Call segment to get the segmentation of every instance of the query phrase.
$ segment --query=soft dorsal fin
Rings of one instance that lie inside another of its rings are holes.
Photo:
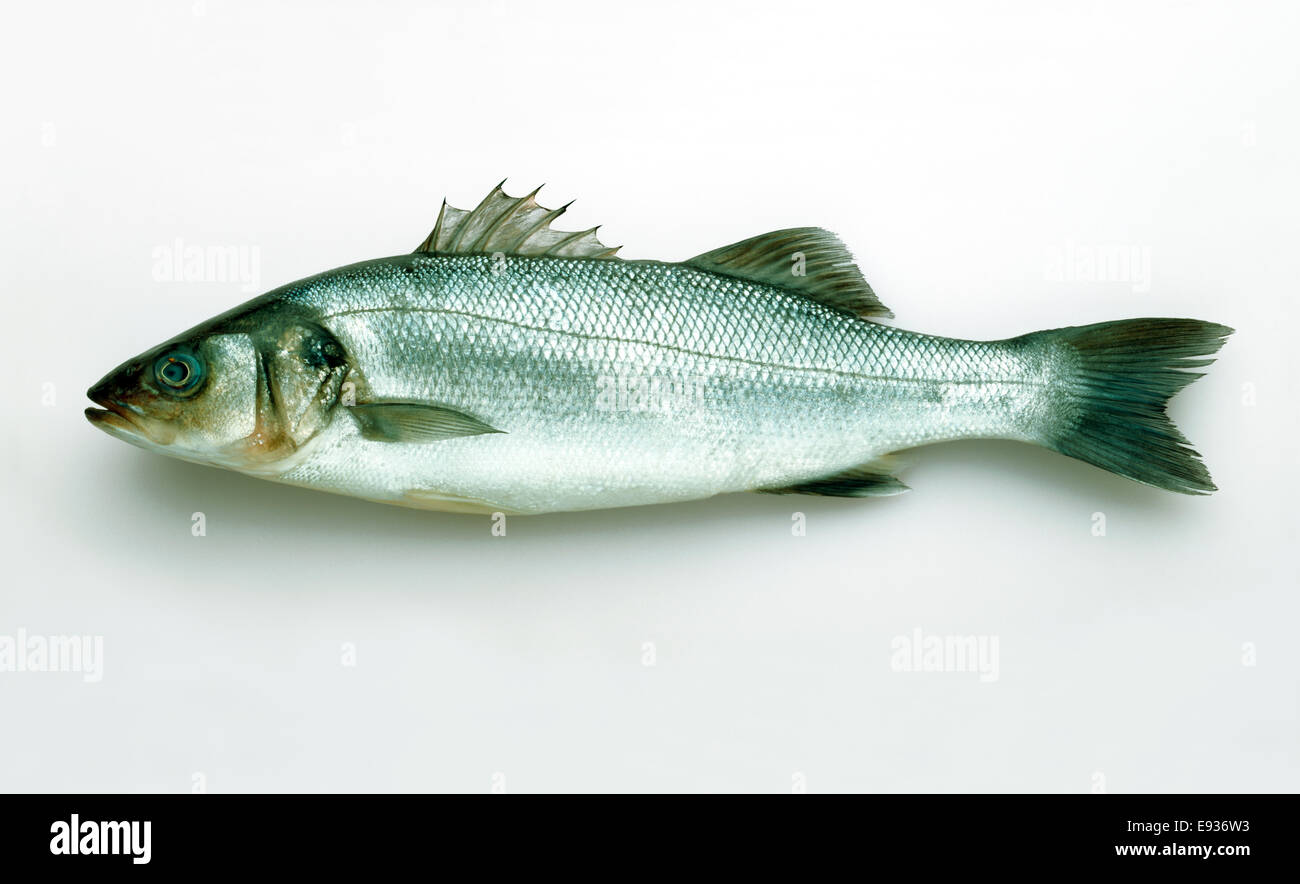
[[[541,187],[522,197],[510,197],[503,190],[504,180],[471,212],[455,208],[444,202],[433,230],[415,252],[432,254],[492,254],[500,252],[508,255],[601,258],[613,258],[620,247],[608,248],[596,238],[596,227],[585,231],[571,232],[552,230],[550,224],[567,210],[569,203],[554,210],[540,206],[534,199]]]
[[[832,232],[819,228],[794,228],[771,232],[704,253],[683,263],[697,268],[781,287],[843,312],[862,317],[893,317],[892,312],[881,303],[863,277],[844,244]]]

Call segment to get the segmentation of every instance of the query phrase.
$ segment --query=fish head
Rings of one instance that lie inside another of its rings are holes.
[[[346,355],[335,337],[309,320],[280,319],[254,314],[228,320],[220,318],[143,353],[117,367],[86,392],[98,407],[85,409],[88,420],[108,434],[148,450],[187,460],[256,473],[273,472],[329,423],[348,369]]]

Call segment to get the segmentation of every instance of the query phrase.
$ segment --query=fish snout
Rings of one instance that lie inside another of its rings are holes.
[[[95,408],[89,407],[85,409],[85,416],[93,424],[107,430],[114,429],[139,433],[143,430],[136,419],[144,414],[141,409],[130,402],[135,385],[126,386],[121,379],[126,375],[136,374],[128,369],[127,371],[119,370],[109,374],[87,390],[86,396],[99,407]]]

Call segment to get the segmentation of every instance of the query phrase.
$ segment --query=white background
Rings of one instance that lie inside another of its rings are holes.
[[[103,636],[104,680],[86,684],[77,673],[0,673],[0,790],[190,791],[198,773],[210,791],[353,790],[793,790],[1267,791],[1300,789],[1296,536],[1298,20],[1289,3],[784,3],[310,4],[207,3],[25,4],[9,10],[3,40],[3,431],[4,497],[0,632]],[[514,519],[500,539],[484,517],[410,511],[281,486],[145,453],[99,433],[82,418],[83,390],[120,361],[250,296],[236,281],[159,281],[154,254],[176,243],[257,250],[261,290],[350,261],[410,251],[429,232],[442,196],[469,207],[507,174],[514,194],[546,181],[544,205],[576,199],[567,228],[595,225],[628,257],[676,260],[771,228],[821,224],[841,234],[901,327],[974,339],[1126,317],[1191,315],[1237,328],[1217,364],[1172,407],[1223,490],[1205,499],[1150,490],[1040,449],[991,441],[915,451],[904,497],[870,501],[740,495],[691,504]],[[890,642],[913,631],[998,638],[1000,677],[895,671]],[[1049,271],[1052,254],[1113,245],[1151,256],[1151,284]],[[191,536],[191,513],[206,514],[207,537]],[[807,536],[791,536],[793,511],[806,514]]]

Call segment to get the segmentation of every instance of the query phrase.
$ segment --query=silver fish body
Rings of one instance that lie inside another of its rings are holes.
[[[865,464],[886,453],[931,442],[968,437],[1031,438],[1050,372],[1048,355],[1012,342],[968,342],[925,336],[863,321],[776,288],[672,264],[564,258],[433,257],[410,255],[358,264],[291,287],[277,297],[307,312],[342,343],[373,399],[446,403],[505,431],[402,448],[365,439],[354,423],[339,419],[277,479],[391,502],[464,501],[507,512],[531,513],[685,500],[726,492],[787,487]]]
[[[619,260],[589,232],[569,234],[549,229],[554,212],[496,188],[472,213],[445,206],[433,232],[415,253],[350,265],[284,286],[178,336],[115,369],[88,393],[102,408],[86,411],[97,427],[142,447],[295,485],[410,506],[458,511],[538,513],[688,500],[741,490],[871,497],[905,491],[883,456],[923,444],[965,438],[1004,438],[1036,443],[1158,487],[1190,494],[1213,490],[1207,471],[1163,413],[1167,399],[1192,380],[1231,329],[1194,320],[1138,319],[1033,333],[1000,342],[962,341],[904,331],[875,321],[886,313],[835,236],[812,227],[777,231],[679,263]]]

